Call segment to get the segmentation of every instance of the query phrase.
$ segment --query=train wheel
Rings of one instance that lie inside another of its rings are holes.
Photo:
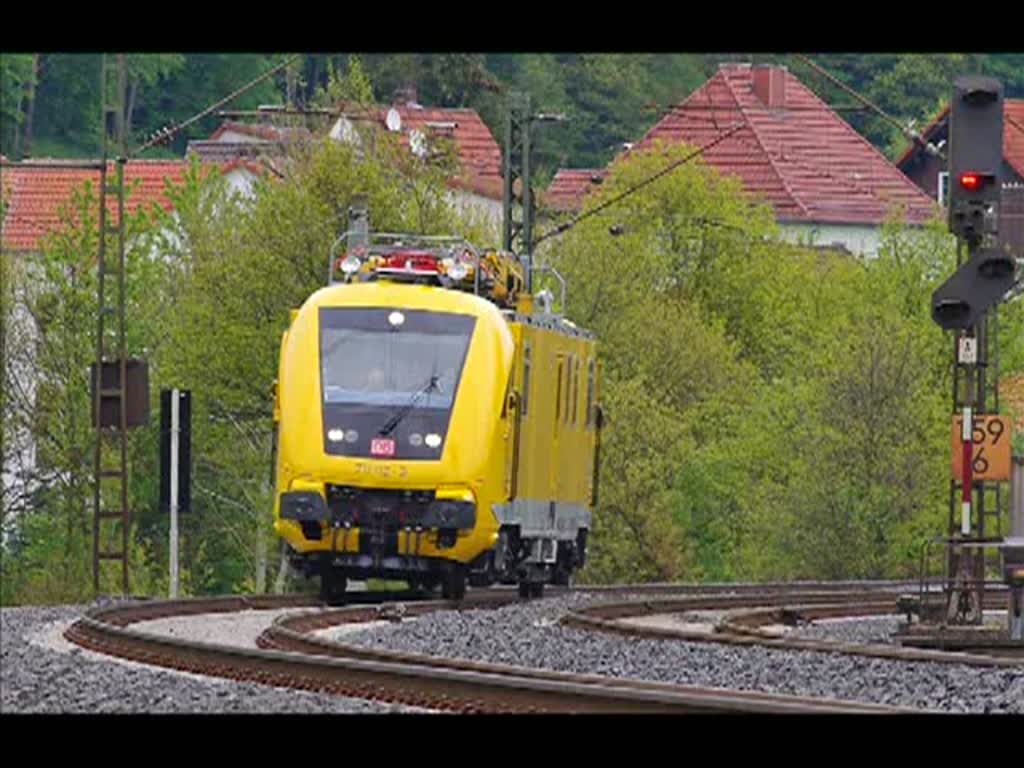
[[[321,600],[330,606],[340,605],[344,603],[347,584],[347,578],[342,574],[329,566],[323,566],[321,573],[321,583],[320,594]]]
[[[573,586],[573,575],[571,570],[556,569],[552,577],[552,583],[553,585],[570,587]]]
[[[444,599],[449,600],[460,601],[464,599],[466,590],[466,574],[465,569],[460,566],[456,565],[450,568],[444,575],[442,585],[442,595]]]
[[[408,580],[410,590],[416,592],[419,596],[429,597],[436,588],[438,583],[435,577],[426,576]]]
[[[531,595],[531,586],[529,582],[523,581],[518,582],[518,589],[519,597],[523,599],[528,599]]]
[[[544,590],[544,582],[535,582],[530,584],[530,598],[542,598]]]

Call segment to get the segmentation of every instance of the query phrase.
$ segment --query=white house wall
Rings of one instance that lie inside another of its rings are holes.
[[[5,319],[5,373],[12,386],[5,396],[7,412],[0,414],[4,421],[3,454],[0,458],[0,479],[4,501],[4,530],[0,532],[0,542],[4,539],[22,504],[17,501],[35,490],[36,444],[31,433],[24,425],[25,414],[34,411],[37,385],[35,374],[35,347],[39,339],[37,328],[26,306],[25,291],[32,282],[26,275],[15,280],[13,302],[10,314]],[[19,258],[16,254],[5,253],[4,258]]]
[[[227,130],[218,137],[215,141],[224,143],[228,142],[235,143],[257,143],[264,142],[267,140],[261,138],[250,135],[251,134]]]
[[[871,226],[832,224],[800,224],[779,222],[781,239],[791,243],[815,246],[830,246],[839,245],[856,255],[867,257],[877,257],[881,242],[881,228]]]
[[[5,365],[14,384],[8,395],[8,407],[33,411],[37,386],[34,349],[38,337],[38,331],[26,307],[25,291],[37,282],[28,275],[23,275],[16,281],[14,303],[5,325]],[[17,420],[4,413],[3,455],[0,459],[0,480],[5,501],[10,498],[22,496],[25,492],[34,490],[31,479],[35,475],[36,461],[36,444],[31,433],[18,425]],[[258,177],[246,168],[236,168],[224,176],[231,191],[250,199],[255,196],[254,186]],[[154,244],[163,242],[165,248],[172,250],[182,248],[174,228],[164,228],[154,239]],[[150,252],[150,258],[166,261],[166,253]],[[20,255],[5,253],[4,258],[20,259]],[[171,212],[177,224],[177,212]]]
[[[503,206],[502,202],[463,190],[449,191],[449,199],[462,214],[467,215],[474,220],[482,220],[491,228],[499,239],[502,226]],[[497,240],[495,243],[485,245],[498,245]]]
[[[225,179],[231,191],[237,193],[246,198],[253,198],[255,194],[254,189],[257,177],[252,171],[244,168],[236,168],[225,174]]]

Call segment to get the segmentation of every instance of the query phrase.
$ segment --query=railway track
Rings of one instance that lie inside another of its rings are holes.
[[[312,636],[312,631],[341,623],[381,618],[375,605],[356,605],[334,610],[318,610],[320,602],[308,596],[256,596],[149,602],[94,609],[66,631],[67,639],[93,650],[159,666],[233,679],[457,712],[611,712],[888,713],[906,711],[895,707],[837,700],[723,690],[450,659],[357,647]],[[794,593],[794,584],[780,585],[649,585],[591,589],[609,596],[684,595],[670,600],[635,600],[597,606],[621,617],[626,606],[705,605],[728,606],[729,610],[785,604],[820,608],[852,603],[848,585],[805,585]],[[260,609],[310,609],[304,613],[279,619],[261,638],[255,650],[163,637],[132,628],[133,623],[159,618]],[[519,600],[511,591],[498,589],[472,595],[460,605],[437,601],[404,602],[406,617],[442,609],[481,610],[500,607]],[[891,613],[897,592],[908,589],[907,583],[881,582],[861,591],[856,599],[873,599],[872,608],[887,604]],[[353,599],[371,601],[383,598],[409,600],[410,594],[364,594]],[[609,616],[586,615],[589,623],[609,620]],[[741,616],[731,616],[739,626],[751,627]],[[765,640],[747,633],[745,642]],[[930,656],[935,652],[915,651]]]
[[[817,651],[901,661],[919,661],[987,667],[1024,668],[1024,655],[994,655],[988,652],[946,651],[881,644],[865,644],[779,635],[779,626],[795,626],[821,619],[891,614],[895,612],[895,601],[874,591],[845,593],[813,592],[755,596],[684,597],[679,599],[604,603],[572,612],[562,619],[563,625],[574,628],[658,639],[670,639],[744,646],[756,645],[790,651]],[[710,630],[639,623],[637,619],[659,616],[678,616],[701,610],[724,612]],[[989,595],[986,608],[1003,608],[1002,595]]]

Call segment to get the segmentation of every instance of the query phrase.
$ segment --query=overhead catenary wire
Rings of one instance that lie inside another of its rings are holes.
[[[825,107],[817,106],[786,106],[786,113],[795,113],[805,112],[814,113],[821,113],[827,109],[836,112],[861,112],[870,110],[868,106],[849,105],[826,105]],[[673,105],[649,103],[643,106],[644,111],[666,114],[689,111],[707,111],[709,107],[702,104],[689,104],[685,102]]]
[[[694,159],[747,125],[745,121],[739,121],[730,126],[713,139],[649,177],[589,210],[581,213],[569,221],[563,223],[534,239],[530,248],[537,246],[540,242],[563,233],[582,221],[610,207],[681,166]]]
[[[130,153],[130,157],[134,157],[152,146],[165,142],[185,128],[210,114],[260,83],[286,68],[300,58],[302,54],[295,54],[210,106],[182,123],[166,126],[156,131],[148,141]]]
[[[924,139],[919,133],[904,125],[852,88],[825,70],[806,56],[799,54],[794,54],[795,58],[803,62],[817,73],[874,111],[886,121],[895,127],[906,137],[913,142],[920,145],[928,152],[944,160],[946,159],[945,155],[933,144]]]
[[[1024,127],[1008,114],[1004,114],[1005,119],[1015,128],[1022,133],[1024,133]]]

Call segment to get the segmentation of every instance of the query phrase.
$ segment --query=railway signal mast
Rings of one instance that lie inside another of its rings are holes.
[[[998,416],[998,354],[990,355],[996,349],[998,314],[995,306],[1010,293],[1016,281],[1014,257],[997,245],[1003,150],[1003,87],[997,79],[979,76],[962,76],[955,79],[950,112],[949,183],[949,229],[958,239],[958,270],[932,294],[932,317],[944,329],[956,332],[954,376],[954,456],[950,500],[946,621],[951,624],[981,625],[985,576],[985,548],[1002,545],[1002,536],[986,535],[986,518],[1000,522],[1002,496],[997,483],[1009,480],[1009,424]],[[994,507],[986,514],[986,490],[994,497]]]
[[[533,235],[534,207],[531,173],[532,145],[532,130],[535,123],[562,123],[567,119],[563,114],[536,113],[532,111],[530,94],[512,91],[507,104],[505,143],[503,157],[503,232],[502,247],[505,252],[518,253],[525,279],[527,293],[533,293],[533,259],[536,240]],[[521,218],[517,221],[514,214],[517,207],[521,210]]]

